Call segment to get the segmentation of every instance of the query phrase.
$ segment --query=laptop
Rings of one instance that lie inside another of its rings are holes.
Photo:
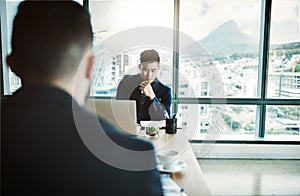
[[[94,113],[96,112],[97,114],[105,119],[120,129],[125,133],[131,135],[138,135],[140,128],[139,128],[137,123],[136,106],[136,102],[133,100],[114,100],[110,99],[106,100],[102,99],[88,99],[86,105],[85,105],[88,110]]]

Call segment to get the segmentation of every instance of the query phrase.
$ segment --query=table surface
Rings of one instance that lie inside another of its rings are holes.
[[[166,134],[164,130],[160,130],[158,138],[147,138],[144,130],[141,130],[138,136],[147,140],[151,141],[154,145],[157,152],[161,150],[174,150],[180,153],[178,160],[183,162],[187,164],[187,168],[181,172],[171,173],[171,177],[179,186],[185,190],[186,194],[190,196],[203,195],[211,195],[205,181],[203,173],[199,164],[195,156],[188,140],[183,131],[178,129],[176,134]]]

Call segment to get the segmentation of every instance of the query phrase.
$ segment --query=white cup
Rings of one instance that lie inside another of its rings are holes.
[[[172,168],[178,164],[178,157],[179,153],[177,151],[171,150],[165,150],[163,151],[159,151],[157,154],[157,156],[159,164],[164,165],[162,166],[166,169],[168,169]]]

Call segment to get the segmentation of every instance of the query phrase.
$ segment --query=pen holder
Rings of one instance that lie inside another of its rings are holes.
[[[166,133],[169,134],[175,134],[177,131],[177,118],[166,118]]]

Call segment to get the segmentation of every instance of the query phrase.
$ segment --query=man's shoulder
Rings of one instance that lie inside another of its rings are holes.
[[[165,89],[163,90],[168,91],[172,89],[168,86],[164,84],[158,80],[157,82],[158,86],[160,89]]]
[[[126,81],[139,80],[140,77],[139,74],[131,75],[127,74],[123,76],[122,81]]]
[[[129,99],[130,95],[133,91],[139,84],[141,82],[141,78],[139,74],[135,74],[137,75],[124,75],[121,81],[119,82],[117,92],[117,99]]]

